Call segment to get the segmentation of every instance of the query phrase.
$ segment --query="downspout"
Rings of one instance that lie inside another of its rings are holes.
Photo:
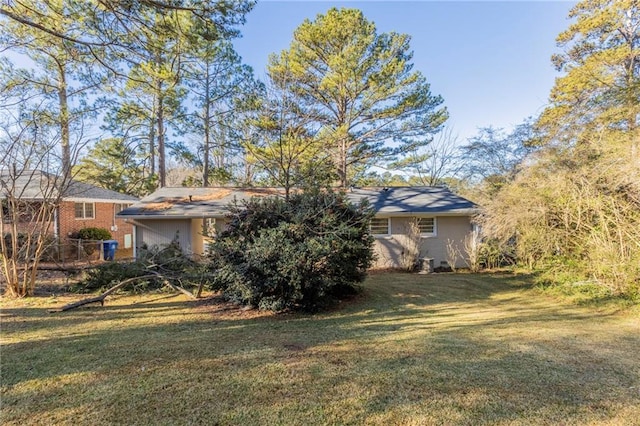
[[[132,250],[133,258],[136,259],[137,259],[137,237],[136,233],[137,227],[134,222],[132,229],[132,244],[133,252]]]
[[[59,226],[58,219],[59,221],[59,216],[58,212],[59,206],[54,207],[54,215],[53,219],[54,225],[54,237],[56,241],[59,241]]]
[[[64,246],[61,241],[59,237],[59,215],[58,213],[59,205],[56,205],[53,212],[54,240],[57,247],[57,256],[59,261],[64,261]]]

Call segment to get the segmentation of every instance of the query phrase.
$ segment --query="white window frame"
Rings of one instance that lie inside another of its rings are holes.
[[[435,217],[418,217],[420,218],[416,218],[418,226],[420,229],[420,233],[421,237],[433,237],[437,236],[437,218]],[[431,232],[424,232],[422,228],[421,227],[421,222],[424,220],[431,220],[433,221],[432,230]]]
[[[86,220],[95,219],[95,213],[96,215],[95,207],[95,203],[85,202],[75,202],[74,205],[74,216],[76,220]],[[76,208],[78,205],[82,205],[82,217],[78,217]],[[92,214],[91,216],[87,216],[86,206],[91,205],[92,207],[91,212],[92,210]]]
[[[390,234],[391,223],[390,222],[390,217],[376,217],[372,218],[369,224],[369,230],[371,234],[371,235],[378,236],[389,236]],[[387,223],[387,228],[386,233],[384,233],[374,232],[373,227],[373,221],[377,221],[381,221],[385,220]]]

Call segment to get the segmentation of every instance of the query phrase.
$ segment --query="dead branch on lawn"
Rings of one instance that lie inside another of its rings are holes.
[[[77,308],[85,305],[98,302],[104,307],[104,300],[107,296],[133,282],[153,278],[161,278],[163,284],[175,290],[184,294],[193,299],[197,298],[195,295],[187,290],[172,283],[160,274],[152,271],[150,274],[127,279],[110,288],[100,295],[95,297],[88,298],[68,304],[58,309],[52,309],[47,312],[52,313],[62,312]]]

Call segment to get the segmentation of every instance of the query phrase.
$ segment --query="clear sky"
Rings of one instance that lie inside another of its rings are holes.
[[[441,95],[450,113],[449,124],[462,139],[475,135],[479,127],[491,126],[509,129],[529,116],[536,116],[545,106],[555,78],[561,75],[551,66],[550,55],[559,51],[555,43],[555,37],[569,26],[568,13],[575,2],[571,1],[390,1],[286,1],[261,0],[247,17],[247,24],[242,28],[243,38],[234,43],[245,63],[253,67],[258,78],[263,79],[268,55],[286,49],[292,40],[293,31],[307,18],[312,19],[333,7],[348,7],[361,9],[367,18],[375,23],[379,32],[393,31],[411,35],[415,69],[420,70],[431,84],[432,93]]]

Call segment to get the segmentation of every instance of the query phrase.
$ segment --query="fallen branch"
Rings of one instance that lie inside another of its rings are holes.
[[[173,288],[173,289],[182,293],[193,299],[197,299],[197,298],[194,294],[183,288],[175,285],[165,279],[163,279],[163,284]]]
[[[100,302],[103,307],[104,305],[104,299],[110,294],[132,282],[156,277],[157,273],[152,275],[146,275],[127,279],[110,288],[100,295],[95,297],[85,299],[63,306],[62,308],[49,310],[49,313],[63,312],[69,310],[88,304]]]

